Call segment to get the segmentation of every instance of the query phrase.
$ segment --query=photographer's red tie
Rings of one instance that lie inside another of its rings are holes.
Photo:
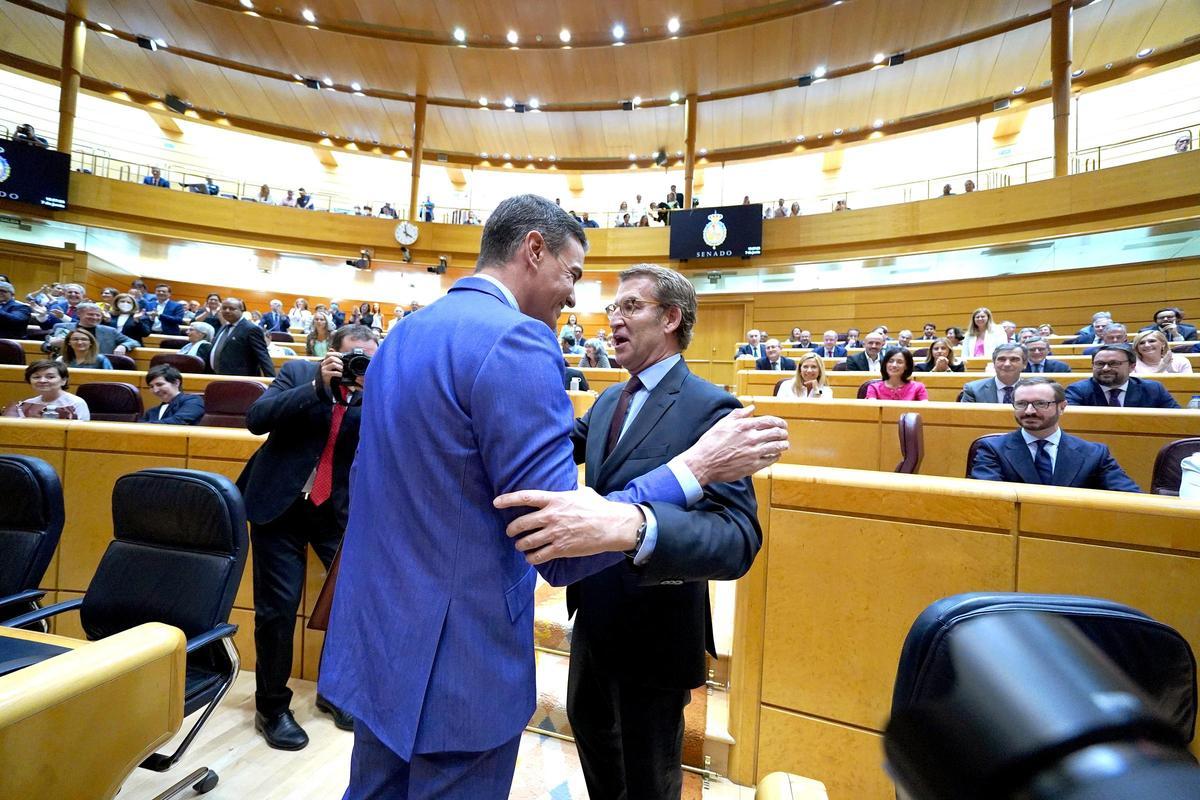
[[[336,403],[333,408],[329,435],[318,464],[310,496],[311,502],[316,506],[320,506],[330,497],[332,488],[334,455],[337,437],[348,406]]]

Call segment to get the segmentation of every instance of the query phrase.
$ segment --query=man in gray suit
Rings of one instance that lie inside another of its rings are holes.
[[[90,333],[96,338],[100,353],[106,355],[125,355],[138,346],[138,342],[123,334],[114,327],[100,324],[103,312],[98,305],[91,303],[81,303],[77,306],[78,322],[73,321],[57,324],[43,345],[44,351],[61,350],[69,333],[78,327]]]
[[[965,385],[959,398],[959,402],[1011,404],[1014,388],[1028,360],[1028,353],[1024,345],[1006,342],[995,347],[992,358],[995,373],[994,377],[970,382]]]

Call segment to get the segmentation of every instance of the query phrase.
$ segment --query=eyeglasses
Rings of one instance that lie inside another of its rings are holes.
[[[612,303],[606,306],[604,310],[609,317],[619,312],[623,318],[629,319],[643,307],[650,306],[663,306],[664,304],[632,297],[628,297],[617,303]]]
[[[1017,411],[1024,412],[1031,406],[1040,412],[1045,411],[1058,404],[1053,401],[1049,401],[1039,400],[1037,401],[1014,401],[1013,406]]]

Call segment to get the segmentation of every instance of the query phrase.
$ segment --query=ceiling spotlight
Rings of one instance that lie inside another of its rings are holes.
[[[699,154],[703,156],[707,154],[707,152],[708,152],[706,148],[700,148],[699,150]]]
[[[1156,50],[1152,47],[1144,48],[1140,50],[1136,53],[1136,57],[1140,59],[1145,58],[1153,54]]]
[[[533,160],[533,156],[531,154],[527,154],[525,158],[527,158],[525,159],[531,161]]]
[[[105,31],[110,32],[113,30],[112,26],[106,23],[100,22],[102,23],[97,23],[100,28]]]
[[[512,45],[516,45],[519,40],[519,36],[515,30],[509,30],[506,36],[507,41]]]
[[[324,85],[331,88],[334,84],[332,78],[326,76],[323,80]]]
[[[240,0],[241,6],[247,9],[253,9],[253,4],[252,0]]]
[[[1019,95],[1025,92],[1026,88],[1024,85],[1016,86],[1012,91],[1012,95]]]
[[[677,33],[680,29],[680,22],[678,17],[673,17],[668,20],[667,25],[667,31],[673,34]]]
[[[813,71],[812,75],[814,79],[821,79],[825,78],[827,71],[825,65],[820,65]]]
[[[466,41],[466,33],[464,29],[460,27],[456,27],[453,31],[453,38],[458,42],[462,43]]]
[[[167,49],[167,44],[164,39],[160,38],[155,38],[154,42],[159,49]]]
[[[639,106],[642,102],[642,98],[639,96],[634,96],[631,101],[634,106]]]
[[[540,108],[540,101],[535,97],[529,99],[528,104],[528,108],[535,111]]]
[[[507,153],[503,153],[503,158],[504,160],[508,160],[512,159],[510,154],[506,152]]]
[[[678,102],[680,98],[680,94],[676,91],[672,91],[669,96],[672,103]]]
[[[796,137],[796,140],[798,143],[803,142],[806,140],[806,136],[802,134]]]
[[[628,155],[628,159],[631,161],[636,161],[636,155],[632,153]]]
[[[873,57],[872,62],[877,65],[882,64],[887,57],[884,53],[876,53]]]
[[[612,30],[612,34],[614,39],[619,40],[623,39],[625,35],[625,30],[622,24],[618,23],[613,26]]]
[[[312,23],[316,23],[316,17],[314,13],[309,9],[306,8],[302,10],[301,15],[307,22]]]
[[[835,128],[833,133],[835,134],[833,135],[839,136],[843,134],[844,130],[841,128]]]
[[[678,157],[682,157],[684,154],[685,153],[681,150],[677,150],[676,153],[676,154]]]
[[[478,100],[480,107],[488,107],[488,100],[486,96],[481,96]]]
[[[1085,73],[1085,69],[1081,68],[1072,71],[1072,77],[1077,78],[1081,76]]]
[[[485,158],[484,159],[488,158],[488,153],[486,152],[481,152],[480,154],[481,158]]]
[[[565,28],[560,31],[559,36],[561,42],[565,44],[571,42],[571,32]]]
[[[350,85],[351,90],[354,92],[361,92],[361,85],[357,82],[352,82]]]
[[[503,103],[506,108],[512,108],[514,105],[514,100],[510,97],[505,97]]]
[[[875,119],[872,125],[873,128],[878,129],[882,127],[884,123],[882,119]]]
[[[1105,64],[1105,70],[1111,70],[1113,67],[1113,62],[1109,62]]]
[[[294,80],[298,81],[302,81],[304,80],[302,76],[298,74],[295,73],[294,72],[292,76]]]
[[[555,155],[551,155],[547,157],[550,161],[554,161],[556,160],[556,156]]]

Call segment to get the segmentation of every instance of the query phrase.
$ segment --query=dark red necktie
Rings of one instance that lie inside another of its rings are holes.
[[[333,476],[333,464],[336,441],[347,407],[341,404],[334,404],[329,435],[317,467],[310,496],[311,502],[316,506],[322,505],[331,495]]]
[[[643,387],[638,377],[632,376],[623,389],[619,399],[609,428],[605,453],[606,459],[616,447],[633,395]]]

